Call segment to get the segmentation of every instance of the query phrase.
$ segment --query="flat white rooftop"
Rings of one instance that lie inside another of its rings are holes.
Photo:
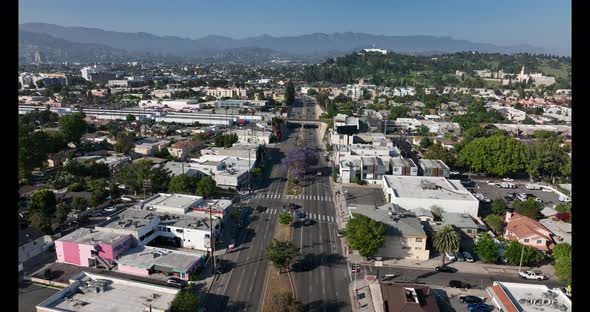
[[[460,184],[460,180],[448,180],[443,177],[409,176],[401,176],[385,175],[384,178],[386,186],[394,190],[396,197],[401,198],[431,199],[448,200],[455,200],[478,201],[475,197]]]
[[[572,311],[571,300],[562,291],[551,289],[544,285],[517,283],[500,282],[494,281],[493,286],[500,286],[506,295],[519,311],[528,312],[535,312],[539,311],[548,312],[567,312]],[[488,287],[488,292],[491,292],[492,287]],[[494,299],[498,300],[496,296],[494,296]]]
[[[159,270],[167,270],[171,272],[186,273],[199,259],[207,253],[203,252],[187,252],[147,246],[143,246],[128,251],[116,261],[120,264],[145,269],[152,269],[155,265]]]
[[[148,199],[140,205],[147,207],[152,207],[156,209],[156,211],[159,209],[177,209],[179,214],[184,214],[184,212],[192,206],[201,201],[204,197],[198,196],[179,194],[170,194],[160,193],[150,199]]]
[[[178,289],[154,285],[109,277],[101,275],[82,272],[70,281],[70,286],[55,294],[36,306],[47,311],[69,311],[92,312],[113,312],[144,311],[151,306],[153,311],[164,311],[170,308],[171,303],[179,291]],[[96,292],[96,289],[101,287],[86,287],[88,284],[99,283],[103,280],[105,285],[103,289]]]

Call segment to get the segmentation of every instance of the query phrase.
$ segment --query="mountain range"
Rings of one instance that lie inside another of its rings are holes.
[[[25,23],[19,25],[19,58],[23,63],[33,60],[35,51],[39,51],[50,61],[56,62],[71,61],[85,62],[92,61],[148,60],[168,62],[188,61],[205,62],[218,62],[263,63],[278,59],[300,62],[315,62],[327,57],[332,57],[371,47],[386,49],[393,52],[407,54],[437,54],[464,51],[477,51],[487,53],[502,53],[509,54],[522,52],[546,54],[560,54],[543,48],[526,45],[504,46],[460,40],[449,37],[423,36],[391,36],[349,32],[328,34],[316,33],[306,35],[277,37],[265,35],[241,39],[212,35],[196,39],[183,38],[174,36],[158,36],[146,33],[132,33],[109,31],[95,28],[69,27],[43,23]]]

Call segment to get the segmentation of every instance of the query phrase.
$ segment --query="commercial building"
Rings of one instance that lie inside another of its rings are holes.
[[[191,159],[189,166],[199,171],[201,176],[211,176],[215,181],[217,186],[221,188],[241,190],[247,187],[249,183],[249,172],[254,168],[256,160],[256,156],[255,154],[248,158],[223,156],[219,155],[204,155],[197,159]]]
[[[356,117],[349,116],[342,114],[338,114],[334,117],[333,126],[337,133],[342,134],[354,134],[358,133],[359,129],[359,119]]]
[[[450,173],[450,169],[443,161],[439,160],[425,159],[420,159],[419,163],[422,175],[430,177],[442,177],[449,178]]]
[[[382,178],[389,168],[387,164],[389,157],[362,156],[352,155],[342,159],[339,164],[340,177],[344,183],[353,183],[362,180],[370,184],[379,184],[382,182]]]
[[[229,100],[225,100],[217,101],[215,105],[219,108],[262,108],[267,106],[268,105],[268,101],[264,100],[245,100],[227,99]]]
[[[197,100],[185,99],[162,99],[158,100],[141,100],[138,105],[142,108],[171,108],[177,110],[181,110],[185,109],[190,110],[197,110],[201,109],[201,102]]]
[[[142,276],[149,276],[152,274],[164,274],[168,276],[174,276],[185,280],[189,280],[191,275],[195,273],[197,269],[203,266],[207,258],[207,252],[191,252],[152,247],[148,246],[140,246],[128,251],[117,259],[117,269],[119,272]]]
[[[75,311],[82,312],[102,312],[106,311],[117,312],[140,311],[163,312],[170,311],[172,302],[180,290],[175,288],[160,286],[85,272],[81,272],[70,279],[70,285],[42,302],[35,307],[37,312]]]
[[[375,256],[383,257],[383,259],[405,259],[423,261],[429,259],[429,250],[426,249],[427,236],[420,221],[415,214],[391,203],[377,208],[367,206],[357,207],[350,210],[353,213],[357,213],[368,217],[383,224],[385,228],[385,240],[383,245],[375,252]]]
[[[233,97],[246,98],[247,96],[247,91],[246,89],[234,88],[209,88],[206,92],[207,96],[210,96],[218,98],[218,99],[223,98],[235,98]]]
[[[461,184],[459,180],[449,180],[443,177],[405,176],[384,175],[383,180],[383,191],[387,202],[396,204],[402,208],[412,211],[421,208],[430,210],[434,207],[440,207],[446,212],[466,213],[474,217],[478,216],[479,201],[468,191]]]
[[[119,80],[110,80],[107,82],[107,86],[112,88],[114,87],[118,87],[125,88],[129,87],[129,80],[125,79],[121,79]]]
[[[233,129],[229,132],[236,134],[238,138],[238,143],[251,144],[255,144],[262,145],[269,144],[272,136],[272,132],[265,129]]]
[[[572,304],[571,300],[564,292],[559,289],[551,289],[544,285],[502,282],[498,281],[494,281],[492,286],[486,288],[486,292],[490,295],[492,303],[497,307],[499,311],[512,312],[535,312],[539,311],[550,312],[572,312]]]
[[[160,152],[167,147],[170,142],[169,140],[165,140],[154,138],[146,138],[136,144],[134,151],[139,154],[146,155],[150,156],[156,153]]]

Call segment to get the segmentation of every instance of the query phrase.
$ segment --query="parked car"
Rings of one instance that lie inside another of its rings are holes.
[[[571,202],[571,201],[570,197],[566,196],[559,196],[559,201],[562,202]]]
[[[541,185],[529,183],[525,185],[525,188],[531,190],[540,190],[542,188]]]
[[[451,280],[449,283],[449,287],[456,288],[463,288],[470,289],[471,287],[472,286],[468,283],[458,280]]]
[[[109,212],[113,212],[117,210],[117,208],[113,206],[112,206],[105,208],[104,211]]]
[[[476,296],[469,295],[467,296],[460,296],[460,298],[459,298],[461,303],[474,304],[479,304],[484,302],[485,300],[485,298],[478,297]]]
[[[445,254],[448,260],[451,261],[455,261],[457,260],[454,252],[446,252]]]
[[[538,198],[535,198],[535,202],[536,201],[540,203],[544,203],[542,199]]]
[[[475,261],[474,260],[472,256],[469,252],[465,251],[464,253],[463,251],[463,256],[465,257],[466,261],[471,263]]]
[[[455,255],[457,259],[457,261],[461,262],[465,262],[466,259],[465,259],[464,255],[460,252],[456,252]]]
[[[457,272],[457,269],[452,267],[444,266],[438,266],[434,268],[436,272],[453,273]]]
[[[510,178],[503,178],[502,180],[505,182],[514,182],[514,180]]]
[[[321,171],[317,171],[317,176],[321,176],[322,175]]]
[[[186,287],[187,283],[183,280],[179,278],[173,277],[169,277],[166,281],[167,284],[181,288],[182,288]]]
[[[342,230],[338,230],[337,235],[339,237],[343,237],[343,233],[344,234]]]
[[[98,217],[103,215],[103,212],[100,210],[96,210],[89,214],[90,217]]]
[[[468,304],[467,309],[472,312],[487,312],[491,311],[491,309],[489,305],[482,303],[478,303],[480,304]]]
[[[543,273],[530,270],[531,271],[522,272],[524,271],[519,272],[519,274],[521,277],[521,278],[529,280],[544,280],[548,278],[543,274]]]
[[[458,171],[452,171],[448,173],[451,175],[458,175],[461,173]]]

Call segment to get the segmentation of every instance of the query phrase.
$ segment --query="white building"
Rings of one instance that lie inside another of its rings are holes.
[[[387,54],[387,50],[385,49],[381,49],[371,48],[369,49],[364,49],[363,51],[368,53],[372,52],[384,54],[384,55]]]
[[[243,98],[247,97],[247,91],[246,89],[234,88],[211,88],[206,90],[207,96],[212,96],[218,98],[222,98],[226,97],[230,98],[237,97]]]
[[[129,81],[126,79],[120,79],[118,80],[109,80],[107,84],[108,87],[116,87],[127,88],[129,85]]]
[[[448,180],[443,177],[401,176],[385,175],[383,178],[383,190],[386,198],[386,202],[396,204],[405,209],[410,210],[423,209],[432,210],[433,207],[441,207],[445,212],[466,213],[476,218],[478,213],[479,202],[473,195],[462,186],[459,180]]]
[[[144,155],[152,155],[155,153],[160,152],[167,147],[170,142],[169,140],[144,139],[144,140],[135,146],[134,151],[137,153]]]
[[[97,65],[95,64],[94,66],[90,66],[84,67],[81,69],[81,77],[88,81],[91,81],[91,75],[93,74],[97,74],[106,71],[106,67],[105,67],[101,65]]]
[[[272,136],[272,132],[264,129],[235,129],[230,131],[230,133],[236,134],[238,138],[238,143],[264,145],[269,144]]]
[[[242,190],[248,186],[249,178],[249,172],[254,168],[256,157],[257,156],[252,154],[250,158],[234,157],[215,155],[204,155],[197,159],[191,159],[189,166],[199,171],[199,176],[211,176],[215,181],[217,186],[221,188]]]
[[[495,305],[499,311],[512,312],[535,312],[539,311],[550,312],[572,312],[572,304],[571,300],[564,292],[557,288],[551,289],[544,285],[525,283],[514,283],[494,281],[492,286],[486,288],[486,291],[492,299],[490,303]]]
[[[138,105],[143,108],[151,107],[156,109],[157,107],[162,108],[166,107],[171,108],[177,110],[187,109],[191,110],[192,109],[197,110],[201,108],[201,104],[198,100],[182,99],[177,99],[173,100],[141,100]]]

